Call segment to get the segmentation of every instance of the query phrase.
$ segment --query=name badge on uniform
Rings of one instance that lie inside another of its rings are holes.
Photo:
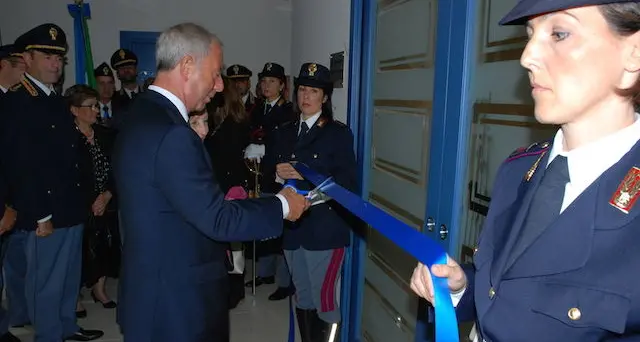
[[[618,187],[616,191],[610,199],[609,204],[610,204],[627,215],[631,209],[635,204],[640,193],[640,168],[634,166],[627,174]]]

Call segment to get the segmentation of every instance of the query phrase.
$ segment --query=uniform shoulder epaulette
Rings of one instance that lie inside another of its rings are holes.
[[[338,120],[334,120],[335,123],[340,127],[348,128],[348,126],[344,123]]]
[[[551,145],[550,141],[542,141],[544,142],[539,142],[531,144],[527,147],[522,147],[517,149],[512,153],[511,153],[507,159],[507,162],[524,157],[529,156],[539,155],[539,154],[543,153],[549,149]]]

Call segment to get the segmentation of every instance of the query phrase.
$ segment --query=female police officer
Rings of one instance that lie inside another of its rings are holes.
[[[437,276],[447,277],[459,319],[476,319],[478,331],[485,341],[539,341],[543,331],[545,341],[582,342],[620,340],[640,340],[640,257],[640,206],[636,202],[640,192],[640,120],[633,107],[640,89],[640,5],[639,1],[585,0],[521,0],[500,24],[526,24],[529,40],[521,58],[521,64],[528,72],[535,104],[535,117],[540,123],[560,125],[560,129],[552,141],[535,144],[512,154],[499,169],[485,226],[481,234],[473,265],[460,266],[452,260],[446,265],[435,266],[430,270]],[[429,301],[433,301],[433,290],[429,270],[419,264],[412,278],[412,289]]]
[[[336,203],[326,202],[313,205],[305,216],[285,230],[283,237],[283,248],[296,290],[296,310],[299,327],[303,342],[337,341],[339,334],[340,312],[336,298],[336,289],[340,276],[345,249],[349,245],[350,237],[349,217]],[[356,164],[353,149],[353,139],[351,131],[345,125],[333,120],[331,98],[333,88],[328,69],[324,66],[314,63],[307,63],[302,66],[296,85],[297,103],[299,111],[299,120],[282,127],[276,136],[275,151],[266,155],[275,156],[277,164],[277,175],[284,180],[293,180],[299,190],[312,190],[313,184],[304,181],[289,162],[295,161],[303,163],[323,175],[332,176],[334,181],[346,188],[353,190],[356,185]]]

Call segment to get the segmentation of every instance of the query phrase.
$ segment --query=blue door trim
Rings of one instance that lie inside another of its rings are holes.
[[[430,163],[426,213],[426,217],[433,217],[437,226],[434,232],[423,231],[430,237],[442,241],[444,248],[455,258],[457,258],[463,200],[467,170],[469,136],[472,119],[472,107],[473,97],[471,80],[474,70],[474,31],[476,19],[476,0],[458,0],[454,1],[439,1],[437,23],[433,115],[431,137]],[[432,319],[429,315],[428,305],[423,300],[416,330],[416,341],[433,341]],[[448,227],[448,238],[441,240],[439,234],[441,225]]]
[[[135,41],[154,41],[159,37],[159,32],[141,31],[120,31],[120,44],[122,47],[129,48],[124,46],[130,42]]]
[[[354,135],[354,144],[358,166],[359,191],[361,196],[366,199],[368,195],[367,185],[369,176],[368,167],[371,158],[366,151],[370,151],[371,142],[370,131],[372,117],[366,113],[372,113],[371,86],[374,58],[373,52],[375,37],[376,2],[371,0],[351,0],[351,4],[349,88],[349,95],[347,115],[347,121]],[[366,260],[366,243],[364,239],[364,231],[352,232],[352,244],[348,251],[344,269],[342,305],[343,318],[342,341],[350,341],[357,342],[361,340],[361,327],[364,286],[364,268]]]
[[[447,1],[438,2],[435,78],[434,85],[433,127],[438,128],[431,131],[431,149],[428,198],[433,199],[427,202],[427,215],[434,217],[439,224],[444,223],[450,228],[445,248],[450,251],[457,252],[458,233],[465,186],[468,146],[472,109],[471,77],[473,73],[474,29],[476,20],[474,0]],[[364,199],[368,198],[369,171],[372,115],[373,109],[372,94],[377,2],[373,0],[351,0],[350,53],[348,123],[354,134],[356,153],[359,167],[360,193]],[[364,265],[366,261],[366,244],[361,235],[353,234],[352,242],[345,265],[342,302],[344,315],[342,337],[346,341],[361,341],[362,304],[364,288]],[[416,341],[428,341],[432,339],[425,303],[420,307],[419,320],[416,329]]]

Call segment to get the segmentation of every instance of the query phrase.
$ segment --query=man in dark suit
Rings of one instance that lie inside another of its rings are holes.
[[[26,259],[25,294],[30,321],[35,327],[35,341],[58,341],[63,340],[88,341],[102,337],[102,332],[80,329],[77,324],[75,311],[80,281],[83,224],[90,210],[90,184],[82,181],[91,170],[91,165],[86,165],[80,160],[79,136],[68,107],[61,96],[53,91],[53,86],[59,79],[62,73],[64,55],[68,52],[65,32],[55,24],[43,24],[32,29],[18,38],[15,44],[24,48],[23,58],[26,64],[26,72],[20,83],[10,89],[2,101],[2,119],[0,135],[0,148],[6,155],[2,164],[9,187],[10,199],[19,215],[14,229],[26,232],[25,249]]]
[[[123,223],[125,231],[119,312],[119,320],[126,342],[212,342],[229,340],[228,291],[225,246],[215,241],[243,241],[278,236],[282,233],[283,219],[296,220],[308,206],[306,199],[289,189],[269,198],[226,202],[214,178],[208,155],[201,140],[188,124],[188,113],[202,109],[223,86],[221,75],[222,51],[219,40],[205,29],[194,24],[179,24],[162,33],[157,43],[158,73],[155,83],[132,104],[126,124],[122,126],[117,139],[113,161]]]

